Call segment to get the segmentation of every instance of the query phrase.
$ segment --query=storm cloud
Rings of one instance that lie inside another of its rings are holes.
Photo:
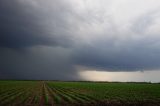
[[[36,79],[77,80],[83,79],[78,74],[83,68],[101,71],[110,71],[115,72],[124,71],[128,72],[133,71],[160,70],[160,30],[159,32],[160,24],[160,2],[156,0],[114,0],[74,0],[26,0],[1,0],[0,3],[0,72],[0,78],[32,79]]]

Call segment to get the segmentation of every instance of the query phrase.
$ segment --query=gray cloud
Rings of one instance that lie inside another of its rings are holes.
[[[159,69],[160,60],[159,56],[160,50],[157,48],[150,48],[150,43],[138,43],[137,41],[137,44],[129,44],[133,42],[130,42],[128,40],[128,44],[119,49],[113,45],[110,44],[106,45],[105,46],[106,42],[103,46],[97,46],[97,43],[94,47],[92,46],[87,46],[80,48],[76,48],[79,50],[75,50],[73,57],[76,64],[77,64],[88,67],[90,69],[102,70],[103,72],[104,70],[111,71],[135,71],[150,70]],[[146,45],[146,47],[143,46]]]
[[[32,1],[21,1],[17,0],[11,1],[5,0],[7,1],[2,0],[1,2],[0,0],[0,13],[1,11],[0,18],[0,24],[1,22],[0,31],[1,34],[0,39],[0,45],[1,47],[18,48],[30,47],[38,45],[54,45],[52,46],[60,45],[65,47],[66,46],[70,44],[70,39],[67,38],[69,37],[64,34],[66,34],[63,30],[66,26],[62,24],[64,19],[60,19],[62,13],[56,11],[56,7],[55,6],[55,11],[47,11],[48,8],[44,8],[48,6],[44,4],[41,4],[45,2],[40,1],[34,3],[40,3],[36,5],[38,6],[37,7],[32,4]],[[63,40],[67,40],[67,42],[63,42]],[[57,1],[54,2],[57,3]],[[57,14],[61,13],[60,14],[60,15]],[[44,5],[45,7],[42,6]],[[54,14],[51,13],[53,12]]]
[[[1,78],[40,79],[80,79],[80,78],[77,72],[80,71],[74,67],[78,65],[90,69],[110,71],[131,71],[160,69],[160,51],[159,47],[160,45],[159,41],[160,39],[159,34],[160,20],[160,15],[159,10],[160,2],[154,1],[147,1],[143,0],[140,2],[136,1],[136,2],[124,0],[125,4],[116,0],[111,1],[107,0],[103,0],[100,2],[97,0],[92,1],[88,0],[81,1],[69,0],[67,2],[64,0],[59,1],[59,0],[17,0],[12,1],[6,0],[2,0],[0,3],[0,56],[0,70]],[[135,4],[137,8],[135,10]]]
[[[49,79],[60,80],[60,79],[67,80],[74,80],[79,78],[75,76],[77,75],[71,61],[67,58],[70,58],[70,50],[65,49],[60,47],[49,47],[37,46],[39,47],[34,47],[24,51],[20,51],[8,49],[1,49],[2,52],[0,53],[1,57],[0,65],[1,73],[1,78],[6,78],[24,79],[46,79],[51,80]]]

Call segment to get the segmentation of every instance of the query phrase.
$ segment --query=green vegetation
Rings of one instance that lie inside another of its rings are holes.
[[[65,105],[74,106],[78,105],[83,106],[81,105],[90,106],[99,106],[103,105],[110,106],[124,106],[131,105],[138,106],[142,105],[149,106],[159,106],[160,104],[160,84],[142,83],[107,83],[101,82],[69,82],[49,81],[0,81],[0,106],[6,105],[5,106],[13,105],[14,106],[21,105],[40,106],[38,105],[49,106],[56,105],[61,106]]]

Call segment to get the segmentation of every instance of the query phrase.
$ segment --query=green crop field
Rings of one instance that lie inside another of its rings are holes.
[[[0,81],[0,106],[160,106],[160,84],[142,83],[121,83],[89,82],[70,82],[50,81]]]

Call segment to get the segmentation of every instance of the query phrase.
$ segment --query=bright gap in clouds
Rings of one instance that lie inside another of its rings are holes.
[[[129,82],[133,82],[131,81],[136,82],[134,81],[139,82],[160,82],[159,75],[160,75],[160,71],[158,70],[148,71],[144,71],[128,72],[108,72],[102,71],[90,70],[86,70],[84,71],[80,71],[79,74],[84,80],[93,81],[114,81]]]

